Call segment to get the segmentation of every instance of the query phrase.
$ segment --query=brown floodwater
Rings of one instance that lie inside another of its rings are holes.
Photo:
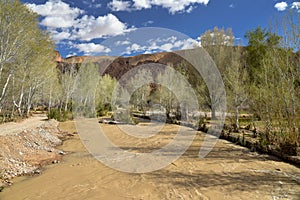
[[[78,135],[66,141],[60,148],[70,153],[64,157],[61,163],[46,166],[41,175],[30,177],[21,177],[14,179],[14,184],[0,193],[0,200],[53,200],[57,199],[72,200],[85,200],[89,199],[102,200],[136,200],[187,199],[266,199],[300,199],[300,169],[297,167],[270,156],[258,154],[220,139],[207,157],[203,159],[199,158],[198,154],[204,135],[198,131],[195,140],[185,154],[168,166],[153,172],[141,174],[126,173],[114,170],[104,165],[89,154],[83,145]],[[146,152],[166,144],[173,138],[178,126],[172,125],[166,125],[163,130],[163,134],[147,139],[136,139],[123,133],[117,126],[103,124],[102,127],[107,135],[118,145],[139,151]],[[73,122],[65,122],[60,124],[60,129],[71,132],[76,131]]]

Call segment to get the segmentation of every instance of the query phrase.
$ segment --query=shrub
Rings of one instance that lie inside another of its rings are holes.
[[[50,109],[50,111],[47,115],[48,119],[54,119],[58,121],[63,122],[67,120],[72,120],[73,118],[73,116],[71,112],[61,111],[57,109]]]
[[[97,116],[104,116],[110,111],[112,111],[111,104],[107,103],[105,104],[99,103],[97,109]]]
[[[206,119],[205,117],[200,117],[199,121],[198,122],[198,130],[203,132],[207,132],[208,130],[207,126],[206,125],[207,120]]]

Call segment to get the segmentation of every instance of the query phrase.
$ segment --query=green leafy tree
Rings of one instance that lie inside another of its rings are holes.
[[[107,74],[104,75],[104,76],[100,78],[99,83],[97,89],[96,95],[97,111],[97,115],[100,116],[105,115],[107,112],[112,110],[112,100],[115,88],[116,90],[117,88],[117,80],[113,78]]]
[[[215,27],[213,30],[207,30],[204,34],[200,36],[201,45],[209,54],[215,63],[219,70],[223,78],[226,76],[228,66],[231,66],[232,58],[232,54],[234,42],[234,36],[231,29],[226,30]],[[203,104],[207,106],[211,111],[211,115],[212,119],[216,119],[216,113],[215,109],[219,103],[220,99],[219,88],[209,88],[213,91],[210,93],[204,82],[200,81],[197,89],[202,99]]]
[[[2,1],[0,3],[0,89],[0,112],[5,106],[5,110],[17,108],[19,115],[28,115],[34,99],[38,97],[38,92],[53,76],[53,72],[56,66],[53,61],[54,53],[54,44],[47,33],[39,29],[38,22],[38,16],[17,0],[11,1]]]
[[[247,48],[247,66],[249,73],[252,73],[250,77],[251,88],[250,91],[251,107],[254,112],[261,118],[264,123],[262,138],[263,144],[275,145],[280,148],[282,152],[292,155],[297,155],[297,148],[300,144],[299,129],[299,85],[296,84],[299,79],[299,58],[296,52],[299,51],[299,38],[300,32],[299,24],[300,20],[299,15],[289,15],[278,22],[271,28],[279,30],[282,35],[281,37],[275,33],[258,28],[254,31],[248,32],[249,44]]]
[[[74,91],[72,98],[73,108],[77,108],[76,113],[81,112],[87,117],[94,117],[95,115],[96,107],[95,100],[96,102],[97,85],[99,81],[100,77],[98,69],[98,65],[97,65],[93,63],[86,63],[82,65],[81,65],[75,80],[74,87]]]
[[[236,46],[231,48],[226,52],[230,54],[229,60],[227,67],[226,65],[226,70],[223,75],[225,84],[227,100],[228,108],[234,115],[234,130],[239,132],[239,116],[240,110],[243,105],[249,98],[249,78],[248,73],[245,67],[244,62],[243,51],[241,46]]]
[[[245,35],[246,39],[248,39],[248,46],[246,46],[247,55],[246,57],[246,61],[248,72],[250,79],[251,82],[254,83],[259,84],[261,80],[259,78],[257,75],[261,72],[263,59],[266,55],[268,51],[278,47],[280,43],[280,37],[274,33],[271,32],[261,28],[262,27],[259,27],[254,30],[250,31],[248,31]]]

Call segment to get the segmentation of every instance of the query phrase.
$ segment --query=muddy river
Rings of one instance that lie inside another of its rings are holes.
[[[94,199],[113,200],[132,200],[193,199],[226,199],[230,200],[239,199],[300,199],[300,169],[297,167],[270,156],[256,153],[223,140],[219,140],[207,157],[203,159],[199,158],[198,153],[205,134],[198,132],[192,144],[183,156],[166,167],[157,171],[141,174],[127,173],[114,170],[104,165],[89,154],[83,145],[78,135],[66,141],[60,148],[70,153],[64,157],[62,162],[45,167],[41,175],[30,177],[21,177],[14,180],[14,184],[0,193],[0,200],[53,200],[57,199],[72,200]],[[166,125],[158,136],[145,139],[135,139],[131,136],[124,134],[117,126],[103,124],[102,127],[109,138],[119,145],[134,151],[146,152],[165,144],[174,137],[178,127],[174,125]],[[60,123],[60,129],[71,132],[76,131],[73,122]]]

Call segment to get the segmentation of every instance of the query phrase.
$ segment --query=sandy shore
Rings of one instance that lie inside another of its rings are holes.
[[[300,169],[294,166],[267,155],[262,155],[252,152],[245,148],[240,147],[220,139],[210,154],[204,160],[197,157],[204,135],[199,131],[194,142],[185,154],[179,159],[163,169],[154,172],[142,174],[132,174],[120,172],[107,167],[95,159],[87,152],[78,135],[68,140],[60,147],[64,152],[73,152],[63,157],[63,161],[58,164],[47,166],[41,175],[33,177],[22,177],[15,180],[15,184],[0,193],[0,200],[8,200],[63,199],[67,200],[88,199],[116,199],[125,200],[130,199],[134,200],[149,199],[233,199],[300,199]],[[172,139],[178,127],[174,125],[166,125],[163,130],[163,134],[147,139],[135,139],[121,132],[117,126],[105,124],[101,125],[111,140],[120,146],[139,152],[146,152],[159,147]],[[60,123],[60,129],[74,133],[75,129],[73,122]]]

